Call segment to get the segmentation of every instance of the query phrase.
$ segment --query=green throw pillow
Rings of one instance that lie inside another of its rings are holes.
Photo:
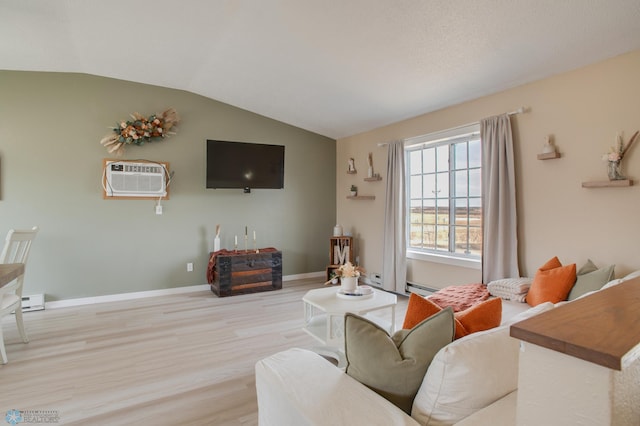
[[[583,275],[592,272],[596,271],[598,269],[596,265],[589,259],[588,259],[586,263],[577,271],[577,275]]]
[[[410,330],[400,330],[390,337],[384,329],[374,323],[357,315],[349,313],[345,314],[345,351],[347,362],[346,373],[376,392],[409,414],[415,397],[432,360],[440,349],[453,341],[455,330],[453,310],[449,307],[417,324]]]
[[[587,265],[583,266],[580,270],[582,274],[578,273],[576,281],[567,298],[569,301],[574,300],[583,295],[589,292],[599,290],[614,277],[614,265],[603,268],[590,271],[585,273],[583,270],[590,270],[587,267],[590,261],[588,261]]]

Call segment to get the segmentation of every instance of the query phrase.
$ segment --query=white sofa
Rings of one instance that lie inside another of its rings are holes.
[[[307,425],[423,425],[511,426],[516,424],[516,409],[519,351],[519,341],[509,336],[509,325],[554,308],[554,304],[547,302],[532,308],[523,303],[503,301],[503,321],[500,327],[466,336],[451,343],[440,350],[432,360],[413,403],[411,416],[354,379],[319,355],[310,351],[296,348],[275,354],[256,363],[256,383],[260,426]],[[638,271],[624,278],[612,281],[606,287],[640,275]]]

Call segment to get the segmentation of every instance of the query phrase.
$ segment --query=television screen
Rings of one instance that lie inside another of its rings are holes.
[[[254,188],[265,188],[280,189],[284,187],[284,146],[252,143],[211,140],[207,140],[206,188],[243,188],[247,190]]]

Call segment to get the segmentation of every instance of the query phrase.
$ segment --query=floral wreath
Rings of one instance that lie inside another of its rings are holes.
[[[125,145],[134,144],[140,146],[146,144],[144,143],[162,139],[176,133],[169,131],[180,122],[177,112],[172,108],[165,111],[160,115],[156,114],[151,115],[147,118],[137,113],[130,114],[133,120],[122,121],[112,128],[113,133],[106,136],[99,142],[106,147],[109,153],[114,153],[119,156],[123,154]]]

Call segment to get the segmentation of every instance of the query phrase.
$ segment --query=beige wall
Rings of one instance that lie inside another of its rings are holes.
[[[636,245],[640,232],[640,187],[588,189],[580,187],[583,181],[606,180],[606,166],[601,157],[615,141],[616,134],[622,131],[627,140],[640,126],[640,50],[603,62],[394,124],[369,132],[337,140],[337,221],[344,226],[352,228],[360,243],[361,264],[370,272],[381,272],[386,152],[378,143],[426,134],[478,121],[483,118],[527,106],[531,111],[512,118],[516,159],[521,275],[534,275],[536,268],[556,254],[564,264],[576,262],[579,266],[589,258],[599,265],[615,264],[617,277],[640,267]],[[434,287],[480,281],[480,271],[414,260],[409,262],[408,280]],[[624,172],[637,183],[640,178],[640,140],[624,159]],[[545,135],[552,135],[562,155],[561,159],[541,161],[536,158],[544,143]],[[373,152],[375,167],[383,176],[384,182],[370,183],[361,181],[366,175],[367,152]],[[361,193],[376,195],[375,201],[353,201],[345,198],[350,183],[357,183]],[[358,175],[345,174],[348,157],[355,157]]]
[[[47,301],[204,284],[208,253],[212,248],[216,223],[222,225],[222,247],[232,248],[234,234],[243,234],[245,225],[257,232],[259,247],[273,246],[283,250],[283,274],[288,275],[325,271],[328,239],[335,223],[335,141],[282,123],[187,92],[80,74],[19,72],[0,71],[0,235],[4,236],[9,228],[41,226],[27,270],[25,293],[46,293]],[[171,185],[170,200],[163,202],[164,214],[156,217],[153,200],[102,200],[101,160],[110,157],[98,141],[109,132],[108,127],[136,112],[145,115],[161,111],[174,106],[183,119],[176,136],[160,142],[127,148],[124,158],[167,161],[175,175]],[[209,138],[285,145],[285,190],[254,190],[248,195],[239,190],[205,190],[205,141]],[[186,272],[186,262],[194,262],[194,272]]]

